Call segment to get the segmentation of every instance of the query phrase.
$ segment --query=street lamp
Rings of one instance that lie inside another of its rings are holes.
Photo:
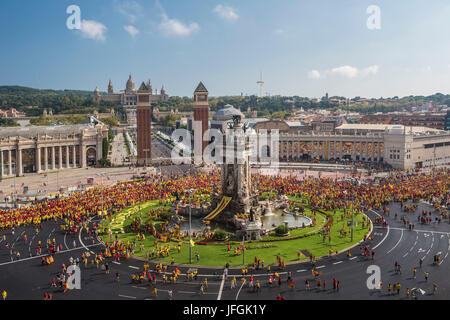
[[[188,194],[189,198],[189,264],[192,264],[192,240],[191,223],[191,207],[192,209],[191,200],[191,193],[193,192],[193,188],[188,190],[183,191]]]
[[[245,268],[245,235],[244,233],[243,238],[242,246],[243,260],[243,265]]]
[[[57,173],[57,189],[56,191],[59,195],[59,170],[55,173]]]
[[[103,177],[105,173],[106,172],[101,172],[96,174],[101,177],[102,190],[101,199],[101,203],[102,209],[101,213],[103,216],[104,206],[104,202],[103,198],[104,194]]]
[[[18,207],[17,206],[16,190],[16,183],[17,167],[15,163],[15,168],[14,173],[15,171],[14,178],[14,208]]]
[[[351,242],[353,242],[354,225],[354,192],[352,187],[352,220],[351,225],[352,223],[351,232]],[[352,181],[352,186],[354,186],[356,185],[356,181],[354,181],[356,180]]]

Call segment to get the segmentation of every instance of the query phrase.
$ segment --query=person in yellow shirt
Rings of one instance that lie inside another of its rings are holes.
[[[5,300],[6,300],[7,296],[7,292],[5,289],[2,293],[2,299]]]

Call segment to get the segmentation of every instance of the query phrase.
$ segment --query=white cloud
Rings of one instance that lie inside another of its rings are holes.
[[[379,66],[375,65],[362,69],[361,74],[363,76],[373,75],[377,74],[379,70]]]
[[[116,10],[128,19],[131,23],[135,23],[137,20],[142,14],[142,10],[143,10],[141,5],[135,1],[125,1],[127,2],[116,3]]]
[[[193,22],[188,25],[183,23],[178,20],[174,19],[170,19],[166,14],[162,14],[163,19],[159,25],[159,29],[167,35],[186,36],[188,36],[197,31],[200,29],[198,24],[194,22]]]
[[[308,78],[313,79],[320,79],[321,75],[319,71],[317,70],[313,70],[309,72],[308,73]]]
[[[326,70],[321,72],[317,70],[313,70],[308,73],[308,78],[313,79],[321,79],[325,78],[330,75],[334,75],[352,79],[352,78],[369,76],[377,74],[379,70],[379,66],[375,65],[364,68],[360,70],[358,68],[347,65],[334,68],[330,70]]]
[[[106,26],[99,22],[91,20],[83,20],[81,21],[80,30],[81,32],[83,37],[99,41],[103,41],[106,39],[105,34],[107,29]]]
[[[127,31],[130,35],[130,36],[134,38],[134,37],[140,33],[140,31],[138,29],[131,25],[126,25],[128,26],[124,26],[125,31]]]
[[[216,6],[213,11],[214,12],[220,16],[223,19],[227,21],[232,22],[236,21],[239,17],[239,16],[234,8],[228,6],[220,5],[220,4]]]
[[[336,67],[338,68],[333,68],[331,71],[331,73],[345,77],[349,78],[353,78],[357,76],[358,74],[358,70],[357,68],[346,65],[347,66]]]

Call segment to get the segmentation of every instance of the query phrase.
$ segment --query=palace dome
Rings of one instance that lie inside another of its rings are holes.
[[[245,117],[243,113],[229,104],[226,104],[223,109],[218,110],[214,115],[214,120],[230,120],[236,115],[241,116],[241,119],[244,119]]]
[[[124,91],[131,92],[135,92],[136,90],[135,84],[134,80],[133,80],[131,75],[130,75],[128,80],[126,84],[126,90]]]

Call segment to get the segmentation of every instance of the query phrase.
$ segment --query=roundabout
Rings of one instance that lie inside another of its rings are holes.
[[[295,208],[304,207],[302,214],[317,223],[311,225],[289,230],[289,236],[279,236],[272,231],[257,240],[228,239],[221,242],[213,238],[217,230],[212,228],[205,235],[200,231],[192,248],[192,264],[188,264],[190,245],[187,230],[168,222],[178,215],[172,211],[178,201],[205,204],[210,201],[215,186],[220,179],[218,172],[165,179],[155,176],[146,181],[123,182],[107,188],[98,187],[70,198],[58,199],[29,208],[23,208],[2,216],[2,230],[0,234],[0,282],[7,291],[10,299],[42,299],[43,293],[52,292],[55,299],[166,299],[170,290],[175,298],[199,300],[208,299],[238,300],[273,299],[280,293],[287,299],[406,299],[405,289],[421,288],[426,293],[418,299],[450,299],[450,285],[447,275],[450,238],[448,213],[442,205],[448,192],[448,177],[446,171],[437,171],[430,174],[405,175],[396,173],[375,183],[355,185],[342,180],[309,178],[300,180],[294,176],[272,176],[254,175],[252,184],[260,186],[257,196],[263,204],[267,197],[277,198],[286,195],[289,202],[287,212],[296,212]],[[61,274],[61,264],[68,265],[70,258],[78,258],[81,271],[81,289],[65,292],[51,283]],[[368,268],[371,264],[380,267],[383,285],[381,290],[367,288]],[[389,294],[386,287],[400,283],[402,287],[400,295]],[[41,258],[51,256],[53,261],[47,265],[41,264]],[[189,195],[182,192],[187,188],[198,190],[195,194]],[[218,224],[218,228],[229,235],[234,232]],[[154,251],[160,250],[160,257],[147,257]],[[353,213],[353,242],[350,225],[352,207]],[[245,251],[235,254],[234,249],[245,246]],[[438,294],[432,294],[434,284],[439,285]],[[396,261],[403,271],[399,274],[394,267]],[[161,239],[171,231],[173,239]],[[418,269],[416,279],[411,275],[414,268]],[[440,252],[439,265],[433,258]],[[120,282],[114,277],[120,274]],[[107,265],[109,272],[102,270]]]

